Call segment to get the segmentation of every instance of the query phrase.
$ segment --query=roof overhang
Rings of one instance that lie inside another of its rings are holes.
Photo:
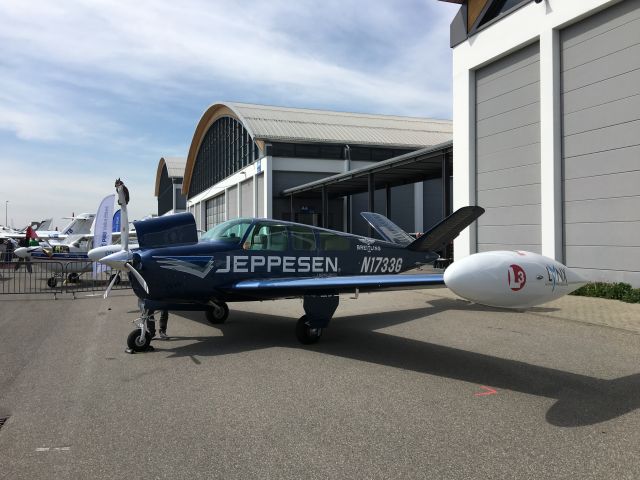
[[[317,197],[325,189],[329,197],[337,197],[360,193],[368,191],[369,175],[373,175],[375,188],[391,187],[409,184],[440,177],[442,173],[442,162],[450,157],[453,151],[453,142],[449,141],[434,146],[418,150],[365,167],[329,177],[281,191],[281,196],[290,196]]]
[[[177,169],[182,167],[183,162],[184,164],[184,159],[182,158],[167,157],[166,160],[164,156],[159,161],[156,174],[155,189],[155,196],[158,197],[163,169],[166,168],[169,178],[181,178],[184,174],[177,175],[175,174]],[[174,170],[174,174],[170,173]],[[170,160],[168,165],[167,160]]]
[[[182,190],[183,195],[188,196],[189,189],[193,171],[197,155],[205,135],[213,123],[220,118],[225,117],[230,117],[235,119],[242,123],[244,127],[252,138],[255,138],[254,132],[250,131],[243,118],[231,104],[215,103],[209,107],[203,114],[197,125],[190,145],[186,163],[183,181]]]

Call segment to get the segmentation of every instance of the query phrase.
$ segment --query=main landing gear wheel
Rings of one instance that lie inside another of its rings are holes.
[[[307,345],[316,343],[322,335],[322,328],[312,328],[308,323],[306,315],[304,315],[297,321],[296,328],[296,335],[298,339],[302,344]]]
[[[143,336],[140,328],[137,328],[128,335],[127,344],[128,348],[135,352],[139,352],[147,350],[149,348],[152,337],[147,331]]]
[[[47,280],[47,284],[49,288],[55,288],[57,284],[57,278],[55,277],[51,277]]]
[[[226,303],[222,302],[223,303],[216,303],[212,306],[207,309],[205,313],[208,321],[213,324],[223,324],[226,320],[229,313],[229,309]]]

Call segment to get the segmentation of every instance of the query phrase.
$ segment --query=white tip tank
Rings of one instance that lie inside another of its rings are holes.
[[[534,253],[523,251],[492,251],[474,254],[456,261],[448,267],[444,274],[445,285],[458,295],[473,302],[489,306],[512,308],[527,308],[554,300],[573,291],[586,283],[581,276],[564,265],[550,258]]]

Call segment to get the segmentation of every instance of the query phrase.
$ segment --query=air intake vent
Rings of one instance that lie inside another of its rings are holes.
[[[4,425],[7,421],[8,421],[9,417],[0,417],[0,430]]]

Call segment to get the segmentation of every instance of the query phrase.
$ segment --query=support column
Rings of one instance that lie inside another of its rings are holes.
[[[290,219],[291,221],[295,221],[295,217],[293,203],[293,194],[291,194],[290,197]]]
[[[559,31],[548,28],[541,32],[540,39],[540,101],[541,143],[540,147],[541,159],[541,246],[542,254],[563,262],[562,213],[562,184],[561,131],[560,80],[560,52]]]
[[[322,227],[328,228],[328,207],[327,188],[324,184],[321,188],[321,201],[322,223]]]
[[[385,214],[389,219],[391,216],[391,188],[389,184],[386,184],[385,189]]]
[[[418,182],[414,184],[414,228],[416,232],[424,232],[424,186],[423,182]]]
[[[453,59],[454,67],[453,90],[456,94],[453,100],[453,170],[454,184],[453,188],[454,210],[467,205],[475,205],[477,201],[476,188],[476,149],[475,144],[476,130],[475,126],[476,110],[476,101],[475,72],[467,68],[462,57],[458,57],[454,51]],[[455,259],[459,259],[474,253],[477,248],[477,234],[476,221],[471,226],[463,231],[454,241],[454,251]]]
[[[264,172],[264,194],[265,216],[267,218],[273,218],[273,178],[272,157],[265,157],[260,160],[262,168]]]

